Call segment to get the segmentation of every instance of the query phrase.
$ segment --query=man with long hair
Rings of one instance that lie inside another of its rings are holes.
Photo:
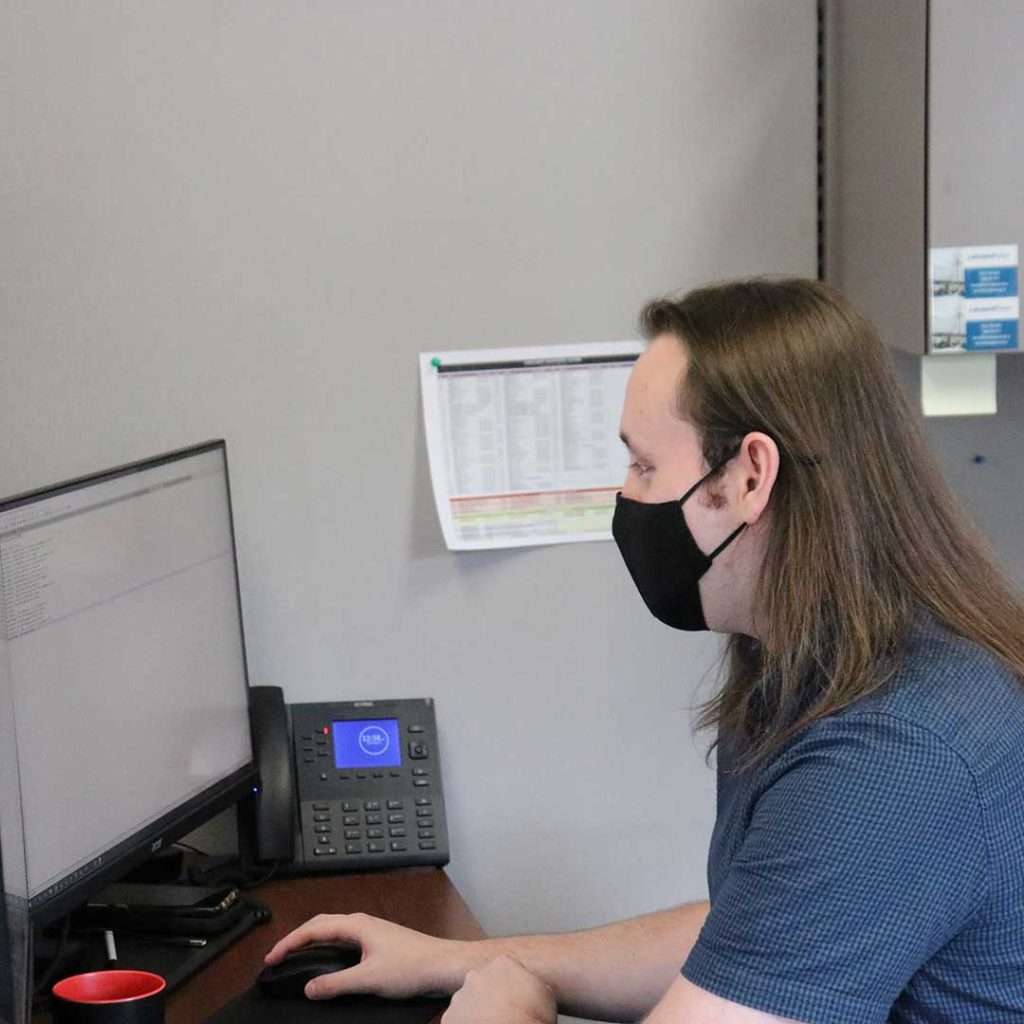
[[[613,534],[649,611],[672,628],[729,633],[725,679],[701,717],[716,733],[718,812],[709,855],[709,900],[571,935],[518,937],[463,943],[434,939],[363,915],[322,915],[275,945],[269,961],[311,941],[354,942],[363,948],[359,966],[309,983],[313,999],[359,991],[397,997],[425,991],[455,992],[445,1024],[554,1022],[557,1008],[585,1017],[670,1024],[750,1024],[786,1020],[831,1024],[1024,1021],[1024,605],[954,501],[925,443],[887,353],[870,325],[832,290],[817,282],[753,280],[711,287],[647,305],[641,323],[650,343],[630,377],[621,427],[632,460],[615,512]]]

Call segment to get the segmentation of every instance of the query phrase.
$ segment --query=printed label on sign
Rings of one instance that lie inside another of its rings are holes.
[[[1018,245],[936,247],[930,250],[930,313],[929,350],[932,354],[972,351],[1011,351],[1019,348]]]

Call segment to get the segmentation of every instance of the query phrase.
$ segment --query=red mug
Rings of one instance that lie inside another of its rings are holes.
[[[164,1024],[165,979],[153,973],[135,970],[104,970],[67,977],[52,987],[54,1024]]]

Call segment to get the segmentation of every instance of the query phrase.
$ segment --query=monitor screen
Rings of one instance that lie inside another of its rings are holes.
[[[224,444],[213,443],[0,503],[0,685],[10,692],[16,739],[29,909],[40,920],[70,906],[124,870],[128,862],[158,849],[240,797],[255,775],[248,710],[248,687]]]

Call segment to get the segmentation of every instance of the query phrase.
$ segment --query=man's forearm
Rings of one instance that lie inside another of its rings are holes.
[[[707,902],[686,905],[584,931],[566,934],[525,936],[491,939],[467,944],[472,966],[481,966],[498,955],[509,954],[554,989],[560,1010],[566,1013],[606,1021],[637,1021],[651,1010],[673,982],[696,940],[708,911]]]

